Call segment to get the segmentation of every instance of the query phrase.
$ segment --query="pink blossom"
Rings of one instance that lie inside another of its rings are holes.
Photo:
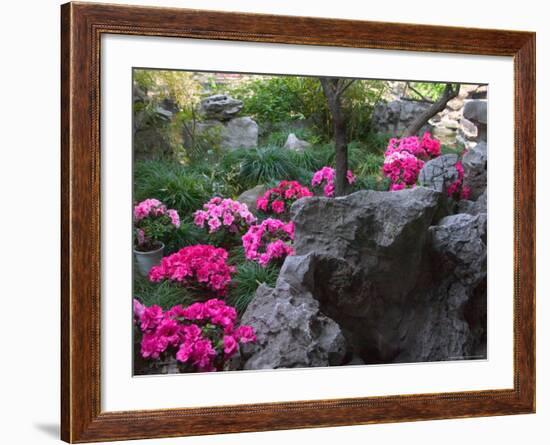
[[[180,305],[176,305],[163,313],[158,306],[145,307],[138,300],[134,300],[134,312],[136,317],[141,318],[145,315],[155,320],[154,326],[150,324],[144,324],[145,329],[138,325],[141,331],[141,355],[144,359],[153,360],[159,360],[162,355],[175,357],[179,362],[184,363],[192,369],[205,372],[215,371],[238,350],[239,343],[246,343],[256,341],[254,329],[250,326],[241,325],[235,329],[237,314],[235,308],[218,299],[211,299],[204,302],[197,302],[185,308]]]
[[[223,337],[224,349],[224,354],[228,357],[230,357],[237,351],[238,347],[238,343],[236,339],[231,335],[226,335]]]
[[[283,213],[284,213],[285,209],[285,205],[283,201],[278,200],[274,200],[276,201],[273,201],[271,206],[273,211],[278,214]]]
[[[256,340],[256,336],[254,330],[251,326],[243,325],[241,325],[241,326],[237,328],[234,335],[238,340],[239,342],[244,343],[255,342]]]
[[[163,317],[163,312],[159,305],[153,305],[144,309],[143,309],[142,313],[140,317],[140,325],[141,329],[145,332],[154,330],[162,319]]]
[[[181,227],[180,226],[180,219],[178,214],[176,210],[172,209],[168,209],[170,210],[167,210],[167,214],[170,218],[173,225],[177,228]]]
[[[257,209],[267,213],[272,213],[281,214],[290,209],[290,206],[297,200],[304,197],[309,197],[313,195],[311,191],[307,187],[303,186],[297,181],[289,181],[285,180],[279,182],[278,186],[268,190],[261,196],[257,199],[256,204]]]
[[[274,260],[283,259],[288,255],[292,255],[294,251],[291,245],[294,235],[294,226],[292,222],[286,223],[277,219],[268,218],[258,225],[252,226],[242,238],[243,246],[246,258],[250,260],[257,261],[260,265],[265,266]]]
[[[231,280],[231,274],[235,271],[235,267],[227,264],[228,253],[225,249],[216,247],[209,245],[196,245],[185,247],[173,254],[163,258],[158,266],[154,266],[149,273],[149,281],[156,282],[167,280],[178,283],[187,287],[194,287],[198,286],[205,287],[210,290],[219,295],[224,295]]]
[[[323,192],[324,196],[329,197],[334,196],[335,189],[334,182],[336,175],[335,169],[328,166],[326,166],[314,173],[311,183],[312,187],[323,187]],[[350,169],[346,173],[346,178],[347,182],[351,185],[356,181],[356,177]]]
[[[203,205],[203,210],[197,210],[194,214],[194,223],[200,227],[204,227],[205,221],[208,225],[210,234],[218,231],[223,228],[233,233],[237,233],[245,231],[248,227],[256,221],[256,217],[249,211],[247,205],[231,199],[223,199],[219,197],[215,197]]]

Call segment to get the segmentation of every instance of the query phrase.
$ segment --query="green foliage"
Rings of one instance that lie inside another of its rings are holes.
[[[175,305],[180,304],[187,305],[192,303],[195,299],[185,288],[168,282],[154,283],[150,282],[146,277],[143,277],[137,273],[134,273],[133,288],[133,296],[146,306],[150,306],[154,304],[158,305],[165,310],[169,309]]]
[[[260,284],[264,283],[270,287],[274,287],[279,271],[279,267],[274,265],[269,265],[265,268],[254,262],[245,262],[237,265],[237,271],[233,279],[233,285],[227,297],[228,303],[236,307],[238,313],[243,313],[254,296],[257,288]]]
[[[427,99],[433,101],[437,100],[441,95],[445,88],[446,83],[426,82],[408,82],[409,88],[407,88],[406,93],[410,98],[421,100]]]
[[[251,82],[241,85],[230,93],[244,102],[243,113],[254,116],[259,123],[270,123],[287,122],[304,119],[318,112],[326,113],[326,106],[323,94],[317,79],[312,77],[286,76],[276,76],[252,80]]]
[[[212,184],[205,175],[194,173],[191,169],[174,162],[158,161],[141,161],[135,163],[134,176],[134,200],[139,201],[149,198],[155,198],[161,201],[169,207],[177,210],[182,216],[199,209],[212,196]]]
[[[358,79],[353,82],[343,95],[343,107],[346,119],[347,131],[348,140],[361,139],[366,138],[370,128],[370,124],[373,110],[376,103],[380,101],[387,87],[387,82],[378,80],[362,80]]]
[[[234,180],[236,181],[245,189],[274,180],[292,179],[297,176],[298,170],[292,161],[291,156],[289,151],[276,147],[263,147],[256,149],[240,149],[228,154],[222,163],[223,168],[236,173]]]

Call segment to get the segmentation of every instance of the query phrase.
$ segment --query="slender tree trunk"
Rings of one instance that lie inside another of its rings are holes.
[[[341,96],[345,89],[354,81],[349,81],[346,85],[343,79],[331,78],[319,78],[327,101],[329,110],[331,114],[334,134],[335,148],[335,167],[336,175],[334,184],[335,186],[335,196],[342,196],[346,194],[348,189],[348,185],[346,175],[348,170],[347,129],[346,123],[342,108]]]

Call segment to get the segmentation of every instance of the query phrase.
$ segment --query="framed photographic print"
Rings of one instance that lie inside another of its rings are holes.
[[[527,413],[535,411],[535,33],[127,6],[67,3],[62,9],[62,439],[70,443]]]

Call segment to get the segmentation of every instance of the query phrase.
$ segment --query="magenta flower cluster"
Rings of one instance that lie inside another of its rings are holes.
[[[135,231],[135,243],[138,249],[142,251],[149,251],[159,247],[159,242],[170,232],[180,227],[180,219],[176,210],[167,208],[163,203],[156,199],[146,199],[135,206],[133,211]]]
[[[231,274],[235,271],[235,267],[227,264],[228,252],[222,248],[217,248],[211,245],[195,245],[185,247],[174,253],[163,258],[158,266],[154,266],[149,273],[149,280],[153,282],[158,282],[166,280],[180,284],[191,289],[211,291],[217,295],[221,296],[225,295],[228,286],[231,280]]]
[[[277,219],[268,218],[260,224],[251,227],[248,231],[242,238],[243,246],[246,258],[250,260],[258,262],[261,266],[267,266],[270,262],[283,259],[288,255],[295,254],[291,244],[294,238],[294,226],[293,222],[286,223]]]
[[[240,233],[248,228],[252,224],[256,222],[256,218],[249,210],[246,204],[230,199],[223,199],[219,197],[213,197],[210,201],[203,205],[203,210],[197,210],[194,214],[194,223],[201,228],[208,224],[210,234],[218,231],[222,228],[226,228],[231,233]]]
[[[292,204],[297,200],[303,197],[309,197],[314,195],[307,187],[303,186],[297,181],[290,181],[284,180],[279,182],[278,186],[270,189],[257,199],[256,204],[258,210],[268,213],[282,214],[289,210]]]
[[[172,209],[168,209],[162,202],[156,199],[152,198],[151,199],[147,199],[137,204],[134,208],[134,222],[136,223],[146,218],[151,217],[156,217],[166,215],[168,216],[170,220],[172,225],[179,229],[180,225],[180,219],[178,214],[176,210]]]
[[[437,157],[441,154],[441,145],[439,141],[431,136],[427,131],[421,138],[415,136],[405,137],[400,139],[394,138],[390,139],[385,154],[384,163],[382,169],[384,175],[390,179],[390,190],[393,191],[415,186],[420,172],[424,164],[424,161]]]
[[[134,298],[134,322],[142,333],[140,353],[144,359],[159,360],[162,356],[175,355],[176,360],[196,371],[207,372],[223,369],[224,363],[238,351],[240,344],[257,341],[253,327],[245,325],[236,326],[237,313],[234,308],[217,299],[211,299],[203,303],[198,302],[186,307],[178,305],[166,311],[155,305],[148,307],[141,304],[138,300]]]
[[[326,166],[314,173],[311,183],[312,187],[323,187],[323,192],[324,196],[329,197],[334,196],[335,189],[334,185],[334,181],[336,173],[334,168]],[[356,181],[356,177],[351,170],[347,170],[346,177],[348,184],[352,184]]]
[[[471,192],[470,188],[464,184],[464,169],[460,160],[455,165],[457,172],[458,176],[456,180],[452,184],[448,186],[447,190],[447,194],[449,197],[457,200],[462,199],[469,199]]]

